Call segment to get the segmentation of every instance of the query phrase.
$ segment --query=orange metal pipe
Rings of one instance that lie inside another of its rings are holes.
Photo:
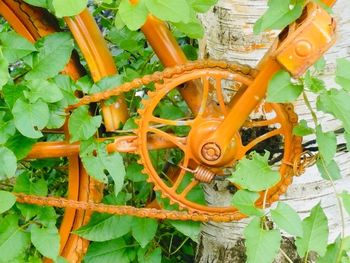
[[[256,77],[253,82],[245,92],[241,96],[239,100],[233,105],[225,119],[219,126],[217,130],[213,134],[209,140],[210,141],[215,141],[220,147],[223,153],[234,136],[242,126],[251,112],[252,112],[265,96],[267,91],[268,83],[274,74],[281,69],[280,65],[275,59],[270,58],[261,66],[261,70]]]
[[[90,68],[93,80],[98,81],[104,77],[117,74],[117,70],[115,64],[104,39],[94,19],[86,8],[82,13],[74,17],[75,18],[66,17],[65,20],[80,48]],[[127,107],[123,96],[120,96],[116,104],[110,106],[102,105],[102,109],[105,125],[107,131],[113,131],[119,128],[120,123],[124,123],[128,117]]]

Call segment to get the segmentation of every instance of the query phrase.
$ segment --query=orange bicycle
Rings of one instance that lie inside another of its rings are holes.
[[[278,153],[280,181],[268,191],[266,198],[267,205],[277,200],[287,189],[298,170],[298,166],[302,152],[301,138],[294,135],[292,131],[298,120],[292,105],[268,103],[264,101],[269,81],[275,73],[284,68],[297,77],[318,60],[321,55],[335,42],[335,24],[330,15],[316,4],[308,3],[303,14],[296,22],[284,29],[256,70],[243,65],[212,61],[189,62],[165,23],[150,15],[141,29],[161,62],[166,68],[163,72],[159,72],[139,78],[110,90],[83,97],[77,104],[69,106],[67,111],[71,112],[80,106],[100,103],[106,131],[114,133],[128,117],[128,111],[123,94],[130,91],[140,89],[146,85],[154,85],[154,89],[143,96],[142,106],[138,111],[137,128],[128,136],[115,136],[112,143],[108,144],[108,151],[138,154],[148,180],[161,195],[188,212],[166,211],[149,208],[120,207],[95,204],[101,201],[103,186],[88,176],[79,157],[80,143],[69,143],[68,124],[57,132],[66,134],[66,141],[36,143],[26,159],[37,159],[67,157],[69,165],[68,179],[69,183],[67,199],[36,197],[18,194],[17,201],[26,203],[66,207],[60,230],[61,242],[60,254],[71,262],[80,261],[88,246],[88,241],[70,233],[87,223],[92,211],[117,214],[128,214],[143,217],[219,222],[237,220],[245,217],[234,207],[226,204],[210,206],[193,198],[201,186],[210,184],[213,180],[224,180],[228,170],[238,161],[254,150],[266,149],[266,141],[276,137],[283,146],[283,151]],[[87,9],[73,18],[63,18],[72,34],[88,66],[94,81],[118,73],[114,62],[98,26]],[[32,42],[59,30],[58,22],[45,10],[28,5],[21,0],[0,0],[0,13],[8,22],[14,30]],[[158,106],[169,96],[185,102],[186,116],[160,118]],[[85,73],[75,53],[63,72],[76,81]],[[171,151],[176,157],[167,171],[162,171],[153,155],[159,151],[164,155]],[[110,105],[103,102],[112,97],[118,97],[116,104]],[[264,116],[255,117],[258,108]],[[256,205],[262,205],[263,192]],[[336,1],[323,1],[330,6]],[[262,128],[263,132],[256,133],[256,128]]]

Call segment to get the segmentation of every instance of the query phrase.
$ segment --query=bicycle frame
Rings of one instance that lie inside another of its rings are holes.
[[[281,64],[276,61],[276,46],[281,44],[281,40],[276,40],[275,44],[261,61],[258,67],[259,72],[256,76],[252,84],[239,95],[240,99],[231,108],[225,119],[213,135],[208,141],[213,141],[220,146],[223,153],[231,139],[245,121],[250,112],[252,112],[265,96],[267,90],[268,82],[276,72],[283,68]],[[107,48],[104,40],[93,18],[87,9],[85,11],[73,18],[64,18],[80,48],[85,58],[96,65],[95,68],[99,71],[94,71],[92,77],[96,81],[106,76],[116,74],[117,70]],[[153,16],[149,15],[141,30],[164,66],[169,67],[186,63],[187,59],[168,28],[166,24]],[[27,158],[47,158],[61,156],[71,156],[79,153],[79,145],[75,144],[74,145],[64,142],[51,142],[47,143],[37,143]],[[126,119],[128,113],[122,98],[119,98],[119,102],[120,108],[110,107],[103,106],[103,117],[108,131],[112,131],[116,129],[120,121]],[[195,111],[199,109],[201,97],[201,86],[196,83],[191,83],[180,90],[184,99],[191,109]],[[131,136],[122,136],[117,138],[113,144],[109,146],[109,150],[113,150],[123,152],[132,152],[135,148],[135,137]],[[170,144],[165,145],[159,142],[157,142],[155,148],[169,147]],[[336,1],[334,0],[325,0],[325,5],[332,6]],[[81,41],[82,37],[88,38],[89,45],[83,45]],[[99,52],[93,49],[94,45],[99,47]],[[13,26],[16,30],[22,32],[20,27]],[[137,3],[137,0],[129,0],[133,3]]]

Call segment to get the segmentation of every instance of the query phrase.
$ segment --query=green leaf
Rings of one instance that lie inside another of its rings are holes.
[[[67,105],[71,105],[76,103],[78,102],[78,98],[75,95],[76,87],[73,82],[71,78],[69,76],[60,74],[62,75],[57,75],[54,79],[54,80],[56,84],[60,89],[62,93],[64,98]]]
[[[92,241],[96,241],[100,242],[115,239],[123,236],[130,232],[132,221],[133,223],[133,218],[129,216],[119,216],[103,214],[94,214],[88,224],[74,231],[74,233],[84,238]]]
[[[189,2],[191,6],[196,12],[203,13],[207,12],[210,8],[218,2],[218,0],[189,0]]]
[[[327,250],[325,255],[324,256],[317,259],[316,263],[339,263],[339,255],[341,252],[341,239],[338,237],[335,242],[327,246]]]
[[[89,0],[52,0],[52,5],[54,9],[56,17],[65,17],[74,16],[79,14],[86,8],[88,1]]]
[[[337,180],[342,178],[342,176],[338,164],[333,160],[330,161],[329,164],[326,164],[326,163],[321,156],[317,161],[316,164],[319,171],[323,179],[328,180],[332,179],[333,180]]]
[[[94,177],[95,179],[100,181],[106,183],[108,182],[106,172],[110,175],[114,182],[114,193],[116,197],[121,190],[124,184],[125,173],[125,169],[122,157],[119,153],[115,152],[110,154],[107,153],[106,144],[104,143],[94,143],[93,140],[81,142],[81,151],[80,155],[82,159],[84,166],[88,172],[90,176]]]
[[[343,88],[347,91],[350,91],[350,74],[349,76],[350,68],[350,61],[344,58],[339,58],[341,59],[337,59],[336,78],[336,83],[337,83]]]
[[[48,106],[45,102],[39,101],[35,103],[29,103],[22,99],[18,99],[14,105],[13,110],[12,108],[12,113],[14,117],[14,122],[16,127],[22,135],[31,138],[39,138],[43,136],[40,130],[42,130],[48,124],[50,113],[49,115],[49,110]]]
[[[7,60],[3,55],[1,49],[1,45],[0,47],[0,91],[1,91],[3,86],[8,82],[10,78],[9,71],[9,64]]]
[[[161,263],[162,258],[161,253],[161,248],[159,247],[150,252],[149,253],[149,249],[145,248],[139,248],[137,252],[138,262],[139,263]]]
[[[123,82],[123,76],[121,75],[115,75],[111,76],[108,76],[102,79],[93,85],[90,90],[89,93],[96,93],[111,89],[120,86]]]
[[[145,3],[149,11],[154,15],[162,20],[166,21],[175,22],[186,22],[189,20],[190,16],[190,8],[186,0],[167,1],[159,0],[145,0]]]
[[[137,4],[133,4],[128,0],[122,0],[119,6],[119,10],[118,12],[120,16],[121,19],[130,30],[137,30],[145,23],[148,13],[147,7],[146,6],[144,0],[139,0]]]
[[[109,263],[115,262],[122,263],[130,263],[129,258],[125,252],[127,245],[124,240],[120,238],[121,239],[117,239],[105,242],[95,242],[90,245],[87,253],[84,259],[84,263],[102,263],[100,262]]]
[[[13,32],[6,32],[0,33],[0,41],[2,48],[3,54],[9,63],[13,63],[30,54],[36,50],[35,46],[30,42],[26,39],[18,34],[12,31]]]
[[[313,128],[308,127],[306,120],[301,120],[298,125],[293,128],[293,134],[299,136],[306,136],[314,133],[315,132]]]
[[[350,194],[348,192],[344,191],[343,192],[343,193],[339,195],[342,199],[343,201],[343,205],[348,214],[350,215]]]
[[[102,117],[100,116],[90,116],[88,106],[82,106],[73,111],[69,119],[68,126],[71,137],[70,139],[70,143],[83,140],[87,140],[95,134],[100,126],[102,121]]]
[[[343,90],[332,89],[323,93],[318,97],[317,104],[317,109],[326,113],[330,113],[331,114],[342,122],[345,130],[350,132],[350,117],[348,113],[350,110],[350,94]]]
[[[65,109],[67,105],[62,99],[60,102],[54,103],[49,104],[50,117],[49,120],[48,124],[46,126],[47,128],[52,129],[56,129],[61,128],[64,124],[66,120],[67,115],[64,109]]]
[[[311,211],[310,216],[304,219],[302,223],[303,227],[303,237],[297,237],[295,243],[297,247],[298,254],[303,258],[308,252],[313,251],[317,253],[321,256],[325,254],[327,246],[329,229],[328,228],[328,221],[326,216],[320,204],[317,204]]]
[[[285,27],[294,21],[301,16],[303,10],[304,0],[299,0],[293,1],[296,4],[292,5],[291,3],[292,1],[268,0],[268,8],[262,17],[258,20],[254,26],[254,34],[258,34],[268,29],[281,29]]]
[[[33,244],[43,256],[56,260],[59,254],[60,236],[59,236],[57,228],[53,226],[47,228],[45,227],[41,228],[37,225],[33,224],[31,228],[31,240]]]
[[[285,231],[294,236],[299,236],[299,237],[303,236],[302,222],[299,216],[295,210],[287,204],[285,203],[279,202],[277,208],[273,210],[271,210],[271,216],[275,224],[280,228]]]
[[[6,142],[5,146],[11,150],[15,155],[18,161],[19,160],[24,159],[29,153],[36,142],[36,140],[24,136],[18,132],[16,132],[14,136],[13,136]]]
[[[50,103],[54,103],[59,101],[63,99],[63,95],[61,91],[53,81],[49,81],[37,79],[26,82],[29,89],[29,91],[24,90],[26,91],[23,92],[24,96],[28,99],[30,103],[34,103],[41,99],[45,102]]]
[[[135,162],[128,165],[126,169],[126,178],[134,182],[141,182],[146,181],[147,177],[146,175],[141,172],[143,170],[143,166]]]
[[[135,217],[133,220],[132,225],[132,236],[135,238],[142,248],[145,248],[148,243],[153,239],[156,233],[158,227],[158,223],[157,220],[148,218],[139,218]]]
[[[0,145],[5,144],[10,137],[14,135],[16,130],[14,124],[13,120],[6,120],[5,117],[6,113],[2,111],[0,111]]]
[[[268,87],[267,98],[265,99],[269,102],[275,102],[280,103],[293,102],[299,97],[303,90],[303,86],[292,83],[290,74],[284,70],[280,70],[275,74],[269,82]]]
[[[234,195],[232,201],[232,205],[239,209],[239,211],[248,216],[260,216],[264,215],[262,210],[255,207],[255,202],[259,199],[260,195],[258,193],[245,190],[238,190]]]
[[[3,218],[0,218],[0,249],[1,261],[8,262],[16,257],[22,253],[30,244],[30,238],[29,233],[25,232],[22,228],[18,226],[18,215],[11,214]]]
[[[23,91],[26,90],[26,87],[22,85],[12,85],[8,84],[3,87],[3,93],[5,101],[10,109],[12,109],[16,101],[23,96]]]
[[[14,176],[17,169],[17,161],[16,157],[12,151],[7,148],[3,146],[0,146],[0,180],[7,178],[10,178]]]
[[[263,157],[255,152],[250,154],[249,158],[245,157],[236,165],[236,170],[229,179],[232,182],[237,184],[244,189],[255,192],[265,190],[275,185],[280,179],[280,175],[278,171],[273,171],[268,164],[269,154],[267,151]]]
[[[305,75],[304,83],[306,87],[307,88],[311,91],[315,93],[318,93],[322,91],[326,90],[326,85],[324,81],[315,77],[311,76],[311,75],[310,71],[307,71],[307,73]]]
[[[47,79],[55,76],[63,69],[70,59],[73,48],[73,41],[70,34],[61,32],[62,33],[57,33],[51,34],[39,40],[35,45],[38,51],[39,52],[35,55],[33,69],[25,75],[26,80]],[[57,0],[60,2],[66,2],[63,0]]]
[[[25,0],[23,1],[31,5],[40,7],[44,8],[48,8],[49,6],[47,1],[49,0]]]
[[[12,193],[4,191],[0,191],[0,201],[1,199],[0,206],[0,214],[1,214],[7,211],[12,208],[12,207],[16,202],[16,197]]]
[[[172,221],[172,220],[168,222],[180,232],[186,236],[190,237],[193,241],[197,243],[199,242],[198,240],[200,232],[201,225],[200,222],[190,221]]]
[[[316,129],[316,138],[318,146],[319,152],[325,163],[327,165],[332,161],[335,155],[337,147],[337,142],[336,135],[332,132],[323,132],[321,126],[317,126]]]
[[[323,55],[317,62],[313,65],[315,69],[319,72],[321,72],[325,69],[326,65],[326,61]]]
[[[277,254],[280,248],[281,236],[278,230],[265,230],[261,228],[260,218],[254,218],[245,229],[244,232],[245,241],[247,258],[247,263],[271,263]]]
[[[204,34],[204,30],[202,25],[198,19],[196,17],[195,19],[191,19],[189,22],[185,23],[183,22],[173,23],[177,29],[187,35],[188,37],[196,39],[200,39],[203,38]]]

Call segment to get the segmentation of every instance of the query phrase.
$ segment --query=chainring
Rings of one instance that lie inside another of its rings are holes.
[[[292,165],[294,161],[302,152],[301,138],[293,135],[292,131],[298,120],[292,104],[273,104],[264,102],[249,116],[237,137],[243,150],[235,160],[229,160],[220,167],[210,167],[203,165],[194,152],[192,143],[197,137],[206,136],[206,130],[214,129],[225,117],[232,103],[239,98],[239,90],[248,87],[257,71],[247,69],[238,64],[229,65],[225,63],[193,62],[189,65],[178,67],[173,74],[163,74],[155,83],[156,90],[148,92],[148,98],[141,101],[143,106],[138,112],[140,117],[137,121],[138,127],[137,131],[140,162],[144,167],[143,173],[148,176],[148,181],[154,184],[154,190],[159,191],[163,198],[169,198],[171,204],[177,204],[180,209],[185,209],[191,212],[207,214],[236,214],[237,219],[244,217],[234,206],[209,205],[204,202],[199,203],[191,197],[197,195],[201,185],[205,184],[208,176],[220,178],[223,173],[246,155],[253,150],[264,150],[274,137],[283,144],[280,161],[278,165],[281,178],[277,184],[268,190],[265,199],[267,206],[279,199],[280,195],[286,192],[287,188],[291,183],[294,174]],[[200,108],[194,113],[188,110],[191,113],[187,116],[160,118],[161,107],[174,100],[182,101],[181,95],[177,93],[176,89],[192,82],[202,85],[204,90],[201,96]],[[174,144],[174,149],[161,153],[161,161],[155,159],[155,151],[149,148],[151,136],[158,136]],[[164,170],[164,166],[169,166],[169,161],[159,170],[159,162],[162,163],[167,156],[176,159],[176,155],[180,155],[175,162],[170,162],[173,169]],[[263,192],[256,204],[261,206],[263,202]],[[256,134],[254,139],[246,139],[247,135]],[[212,128],[201,128],[212,122]],[[180,134],[187,129],[188,133]],[[227,88],[229,94],[223,92]],[[197,132],[198,128],[205,132]],[[264,141],[266,146],[261,146]]]

